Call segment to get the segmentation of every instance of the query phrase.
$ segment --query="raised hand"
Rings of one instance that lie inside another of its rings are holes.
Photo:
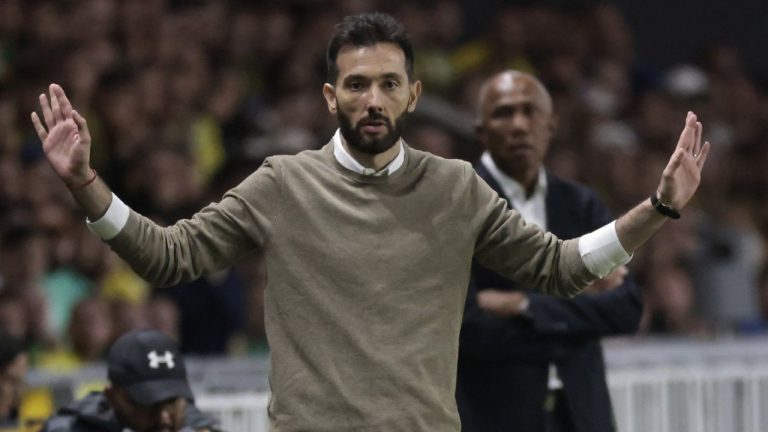
[[[85,119],[74,110],[62,88],[56,84],[51,84],[49,88],[50,99],[43,93],[39,97],[43,117],[45,122],[45,127],[36,112],[31,113],[31,120],[38,135],[43,144],[44,153],[56,173],[67,185],[74,186],[85,183],[95,175],[90,166],[90,152],[91,138]]]
[[[677,210],[682,209],[694,194],[700,183],[701,173],[710,149],[710,142],[701,143],[702,131],[702,126],[694,113],[689,112],[687,116],[685,126],[682,132],[675,150],[663,172],[660,184],[657,192],[660,202]]]

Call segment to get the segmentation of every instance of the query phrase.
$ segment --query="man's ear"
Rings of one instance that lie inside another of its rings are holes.
[[[326,100],[329,112],[336,115],[338,109],[336,96],[335,95],[335,87],[328,83],[324,83],[322,91],[323,95]]]
[[[422,91],[421,81],[417,80],[411,84],[410,83],[409,90],[409,100],[407,108],[408,112],[413,112],[416,107],[418,99]]]

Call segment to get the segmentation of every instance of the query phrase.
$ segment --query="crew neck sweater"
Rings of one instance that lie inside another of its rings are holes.
[[[320,149],[291,156],[274,156],[217,202],[170,227],[160,227],[132,210],[122,231],[107,243],[140,275],[155,285],[170,285],[222,269],[253,249],[264,249],[269,282],[265,294],[265,319],[271,359],[269,417],[272,432],[324,431],[460,431],[455,399],[458,338],[473,256],[486,267],[519,282],[558,295],[575,295],[595,278],[584,265],[578,250],[578,240],[563,241],[526,222],[462,161],[444,159],[406,146],[403,166],[390,175],[366,176],[350,171],[334,159],[332,143]]]

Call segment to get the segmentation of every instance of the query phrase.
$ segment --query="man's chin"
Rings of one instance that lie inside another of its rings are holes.
[[[374,155],[386,152],[393,147],[398,140],[394,140],[396,141],[388,145],[380,141],[374,141],[362,142],[358,145],[352,147],[356,150],[362,153]]]

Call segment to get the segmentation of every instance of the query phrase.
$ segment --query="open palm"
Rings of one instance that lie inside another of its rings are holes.
[[[32,113],[31,118],[36,131],[43,144],[43,149],[49,162],[58,176],[69,185],[82,183],[92,176],[89,163],[91,138],[85,119],[73,109],[62,88],[56,84],[51,84],[49,88],[50,100],[45,94],[41,94],[39,98],[45,124],[43,125],[37,113]]]
[[[658,192],[659,199],[665,204],[679,210],[685,206],[697,189],[700,183],[701,175],[710,147],[709,142],[701,143],[702,135],[702,126],[694,113],[689,112],[686,119],[686,123],[674,152],[663,172]]]

